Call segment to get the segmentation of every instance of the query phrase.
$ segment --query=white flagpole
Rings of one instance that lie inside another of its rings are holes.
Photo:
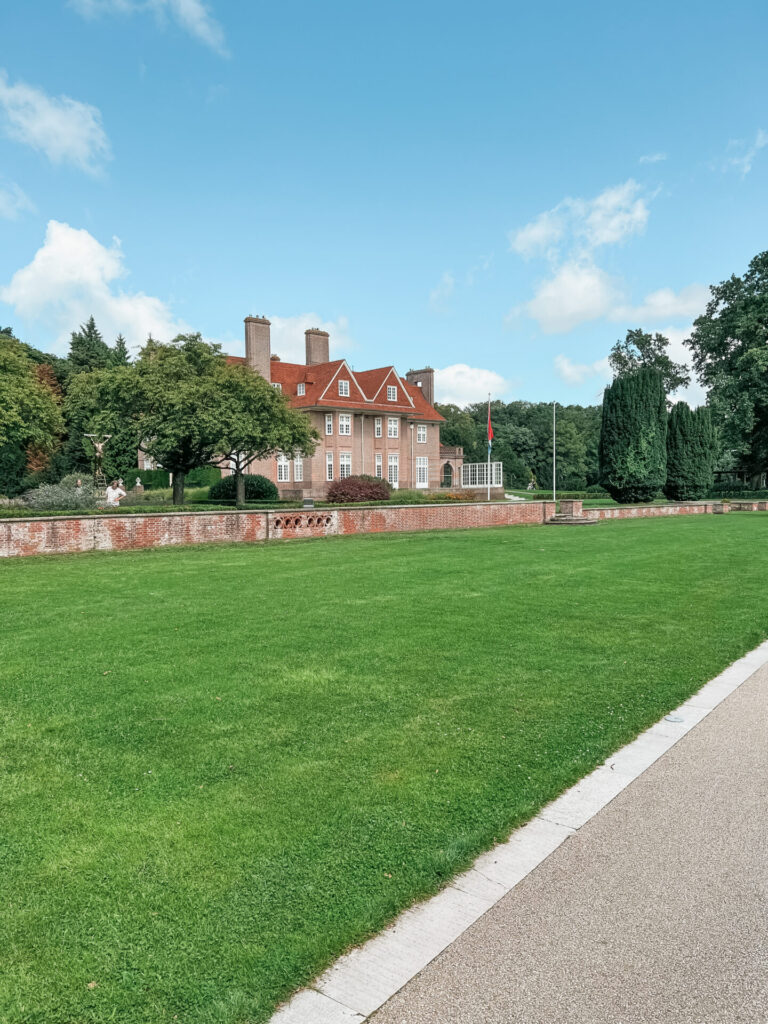
[[[488,446],[487,465],[487,499],[490,503],[491,479],[491,446],[490,439],[488,436],[487,441]],[[490,392],[488,398],[488,421],[490,424]]]
[[[556,402],[553,402],[553,489],[553,502],[556,501]]]

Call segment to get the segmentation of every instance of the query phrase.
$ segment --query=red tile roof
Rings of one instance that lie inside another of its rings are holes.
[[[445,420],[424,397],[422,389],[400,378],[392,366],[354,373],[343,359],[311,365],[289,363],[272,359],[270,366],[272,383],[279,383],[284,393],[289,397],[291,405],[298,408],[337,409],[376,413],[397,413],[416,420],[441,422]],[[337,379],[349,380],[349,396],[338,396]],[[398,387],[397,401],[387,401],[385,384]],[[227,356],[227,363],[240,364],[246,363],[243,357]],[[298,383],[305,383],[305,395],[298,395]]]

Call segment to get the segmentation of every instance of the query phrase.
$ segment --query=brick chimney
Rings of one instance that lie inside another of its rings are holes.
[[[434,369],[429,367],[419,370],[409,370],[406,375],[406,379],[410,384],[420,386],[423,394],[426,400],[430,405],[434,405]]]
[[[311,328],[305,331],[306,361],[306,366],[329,362],[329,333],[316,328]]]
[[[270,320],[262,317],[247,316],[245,320],[245,349],[247,365],[262,375],[269,383],[271,380]]]

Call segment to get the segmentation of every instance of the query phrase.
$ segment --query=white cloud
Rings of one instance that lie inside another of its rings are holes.
[[[651,164],[667,160],[667,154],[662,152],[655,152],[657,153],[646,154],[640,157],[639,163],[644,164]]]
[[[45,348],[49,347],[47,340],[51,335],[55,338],[54,350],[66,352],[70,333],[92,314],[105,339],[110,340],[122,332],[131,346],[142,344],[150,332],[161,340],[167,340],[189,327],[174,318],[166,304],[159,299],[140,292],[126,292],[115,288],[113,283],[126,274],[119,240],[115,238],[108,249],[85,230],[52,220],[48,224],[44,242],[30,263],[18,270],[7,285],[0,287],[0,300],[13,307],[16,315],[39,327],[46,337]]]
[[[630,178],[625,184],[608,188],[591,201],[575,200],[574,206],[578,213],[580,222],[577,222],[576,233],[582,235],[591,247],[618,243],[626,237],[643,231],[648,220],[649,212],[646,200],[641,194],[641,186]]]
[[[683,327],[675,326],[658,327],[658,332],[669,339],[668,355],[673,361],[684,364],[690,369],[691,352],[684,344],[684,340],[690,336],[692,329],[692,323]],[[706,403],[706,391],[698,383],[693,372],[691,383],[688,387],[680,389],[668,397],[673,401],[686,401],[692,408]]]
[[[614,244],[644,229],[649,216],[648,197],[644,195],[642,187],[632,179],[608,188],[592,199],[566,197],[552,209],[544,212],[522,228],[509,232],[510,248],[527,258],[537,255],[545,255],[552,260],[557,257],[557,244],[566,241],[584,253],[603,245]]]
[[[453,404],[464,406],[470,403],[486,400],[489,394],[495,400],[504,396],[510,391],[510,383],[494,371],[471,367],[462,363],[435,370],[435,391],[436,401],[445,404]]]
[[[580,261],[574,260],[562,264],[553,276],[540,284],[531,300],[513,312],[523,312],[536,321],[545,333],[567,332],[582,323],[606,316],[615,306],[620,296],[619,288],[611,277],[589,260]]]
[[[439,309],[451,296],[455,290],[456,280],[454,276],[449,270],[443,273],[441,278],[437,285],[430,291],[429,298],[430,305],[435,309]]]
[[[5,71],[0,71],[0,114],[6,136],[44,153],[53,164],[67,163],[94,174],[111,155],[109,143],[102,126],[101,113],[96,107],[74,100],[67,96],[51,97],[41,90],[20,82],[10,85]]]
[[[535,255],[549,253],[562,238],[565,233],[565,225],[566,219],[561,204],[552,210],[544,212],[524,227],[510,233],[510,248],[527,258]],[[564,204],[571,201],[564,200]]]
[[[751,170],[756,156],[759,151],[768,145],[768,132],[759,128],[753,141],[749,143],[745,140],[731,140],[728,145],[725,163],[725,169],[736,169],[744,178]]]
[[[676,292],[670,288],[663,288],[647,295],[639,307],[621,306],[612,311],[611,318],[615,320],[624,320],[642,324],[656,324],[664,320],[680,318],[691,319],[703,313],[711,295],[708,286],[697,284],[691,284]]]
[[[70,6],[86,17],[92,17],[106,13],[114,13],[129,14],[134,12],[151,11],[159,18],[170,16],[188,33],[221,56],[228,56],[224,32],[221,26],[212,15],[207,4],[201,0],[70,0]]]
[[[588,379],[597,377],[603,379],[607,382],[611,380],[611,371],[607,357],[589,364],[581,363],[575,363],[568,357],[562,354],[556,357],[554,362],[557,375],[569,385],[578,386]]]
[[[31,200],[16,183],[10,182],[6,185],[0,184],[0,219],[16,220],[22,212],[34,212],[35,208]]]

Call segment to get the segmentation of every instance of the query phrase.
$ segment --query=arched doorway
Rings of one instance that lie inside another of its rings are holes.
[[[443,467],[441,486],[443,487],[450,488],[453,482],[453,468],[450,462],[446,462]]]

